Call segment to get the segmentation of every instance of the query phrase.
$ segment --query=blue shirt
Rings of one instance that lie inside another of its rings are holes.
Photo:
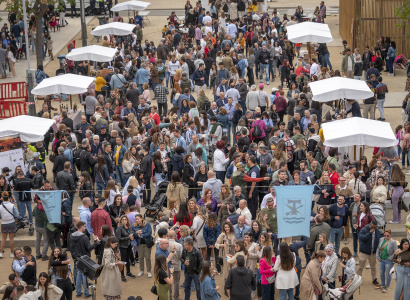
[[[230,103],[226,104],[225,103],[224,107],[228,112],[228,118],[231,122],[232,120],[232,118],[234,114],[235,109],[234,108],[234,104],[230,105],[228,104]]]
[[[143,17],[141,16],[135,16],[135,23],[141,26],[140,27],[141,29],[143,26]]]
[[[181,135],[177,140],[176,138],[176,143],[175,141],[176,146],[182,146],[186,151],[187,147],[187,144],[185,140]]]
[[[136,78],[137,84],[141,84],[142,85],[143,83],[147,83],[149,82],[149,78],[150,74],[148,70],[141,68],[137,71],[136,76]]]

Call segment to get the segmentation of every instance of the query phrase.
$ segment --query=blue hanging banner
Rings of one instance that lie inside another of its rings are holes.
[[[293,185],[289,186],[275,186],[275,189],[277,198],[277,214],[278,238],[283,238],[303,235],[309,237],[310,235],[310,221],[312,197],[314,186],[310,185],[297,186]]]
[[[37,194],[41,200],[41,203],[44,208],[47,218],[49,223],[56,223],[61,224],[61,212],[62,194],[68,197],[67,191],[63,190],[51,190],[49,191],[30,191],[33,193]]]

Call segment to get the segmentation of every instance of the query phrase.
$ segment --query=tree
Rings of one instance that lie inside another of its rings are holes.
[[[403,0],[403,5],[400,7],[396,8],[395,13],[401,20],[397,25],[398,26],[402,28],[409,28],[410,30],[410,24],[409,20],[410,16],[410,0]],[[410,33],[407,34],[410,35]]]
[[[35,24],[36,28],[36,56],[37,66],[43,64],[42,48],[43,44],[43,39],[42,20],[45,13],[49,4],[55,5],[52,0],[35,0],[31,8],[29,1],[25,1],[27,13],[29,16],[32,12],[36,18]],[[15,12],[17,19],[23,15],[23,10],[22,5],[23,1],[15,0],[0,0],[0,4],[6,3],[6,10],[10,13]],[[29,47],[28,41],[26,41],[26,47],[30,48]],[[26,27],[25,30],[29,30]]]

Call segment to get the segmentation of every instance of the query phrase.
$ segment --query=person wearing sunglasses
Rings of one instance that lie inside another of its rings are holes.
[[[379,269],[381,280],[381,284],[375,288],[380,289],[383,293],[387,293],[390,291],[390,287],[391,280],[390,271],[394,264],[392,260],[395,252],[398,247],[396,241],[391,238],[391,230],[387,228],[384,232],[384,236],[379,240],[379,244],[376,253],[376,257],[379,262]]]

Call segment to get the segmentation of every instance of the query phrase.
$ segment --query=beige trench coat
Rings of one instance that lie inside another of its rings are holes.
[[[318,297],[314,294],[314,290],[313,285],[314,285],[320,290],[322,290],[322,285],[320,280],[321,274],[321,267],[317,259],[313,259],[308,264],[301,280],[300,290],[300,294],[306,296],[301,299],[316,300],[317,298]]]
[[[234,244],[236,240],[233,231],[228,237],[225,233],[221,233],[217,239],[215,243],[215,247],[220,250],[219,255],[221,257],[224,259],[224,263],[222,267],[224,281],[227,277],[230,269],[231,269],[232,265],[229,265],[226,260],[227,254],[229,254],[233,255],[235,250],[234,249]],[[220,247],[223,243],[224,247]]]
[[[115,255],[113,249],[109,248],[105,248],[103,255],[102,264],[104,267],[101,274],[101,290],[103,295],[108,296],[119,296],[122,294],[121,279],[121,275],[118,264],[117,266],[118,259]]]

